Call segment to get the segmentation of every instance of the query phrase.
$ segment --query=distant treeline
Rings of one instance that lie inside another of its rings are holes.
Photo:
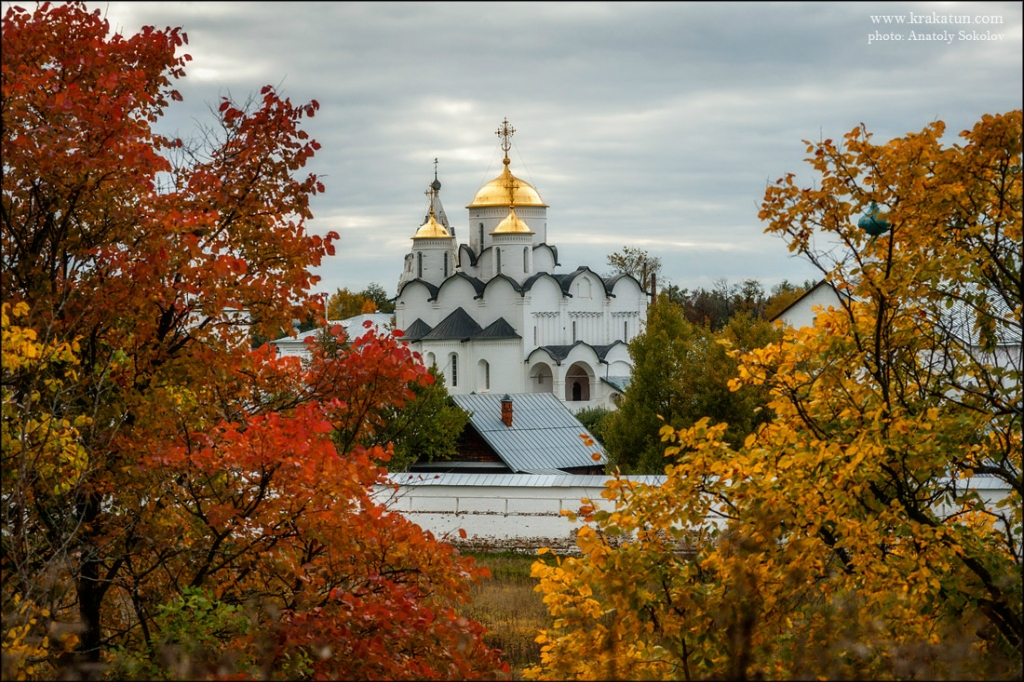
[[[740,284],[729,284],[726,279],[715,280],[713,289],[685,289],[671,284],[658,294],[682,307],[684,318],[690,323],[709,327],[713,332],[721,331],[736,314],[745,313],[757,319],[770,320],[816,284],[813,280],[808,280],[799,286],[786,280],[771,288],[770,294],[765,292],[763,285],[755,279],[749,279]]]

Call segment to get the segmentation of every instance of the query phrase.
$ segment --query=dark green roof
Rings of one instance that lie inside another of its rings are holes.
[[[482,331],[480,325],[465,312],[462,307],[458,307],[428,333],[421,337],[424,340],[463,340],[473,338]]]
[[[521,337],[510,324],[504,318],[500,318],[489,325],[474,337],[476,339],[517,339]]]
[[[404,330],[404,339],[410,341],[414,341],[419,339],[428,334],[432,331],[431,327],[418,317],[408,328]]]

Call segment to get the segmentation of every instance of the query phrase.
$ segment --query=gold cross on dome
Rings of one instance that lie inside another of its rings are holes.
[[[511,145],[511,137],[515,134],[515,129],[511,126],[506,117],[496,132],[496,135],[503,139],[502,140],[501,147],[507,158]]]

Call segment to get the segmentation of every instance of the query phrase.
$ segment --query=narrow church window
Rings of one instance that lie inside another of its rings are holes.
[[[451,368],[451,387],[458,387],[458,358],[457,354],[452,354],[450,362]]]
[[[624,341],[628,341],[629,337],[628,336],[628,321],[624,321],[623,340]]]
[[[523,252],[523,269],[524,273],[529,272],[528,257],[528,248],[524,247]]]
[[[449,255],[446,251],[444,254],[444,277],[447,278],[449,273]]]
[[[496,259],[496,273],[500,275],[502,270],[501,259],[501,249],[497,247],[495,251],[496,255],[495,257]]]
[[[577,322],[573,320],[572,325],[572,340],[574,344],[577,340]]]
[[[490,373],[489,364],[485,362],[484,369],[485,373],[484,380],[484,386],[485,390],[490,390]]]
[[[484,224],[480,222],[479,227],[479,249],[482,253],[484,246]]]
[[[422,279],[423,273],[422,253],[417,253],[417,277]]]
[[[537,343],[538,335],[537,328],[535,325],[533,328],[533,342],[535,346]]]

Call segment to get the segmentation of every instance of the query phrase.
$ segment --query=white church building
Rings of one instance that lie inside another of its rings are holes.
[[[505,120],[497,132],[505,153],[500,175],[481,187],[468,205],[468,228],[458,228],[469,240],[459,243],[440,203],[437,175],[429,188],[430,208],[424,222],[412,236],[412,249],[406,256],[396,295],[395,326],[428,366],[435,364],[444,375],[449,393],[552,393],[574,412],[589,406],[612,407],[628,383],[631,367],[626,344],[645,327],[648,294],[630,274],[604,278],[586,266],[560,274],[557,248],[548,241],[547,206],[535,188],[512,173],[508,154],[514,129]]]

